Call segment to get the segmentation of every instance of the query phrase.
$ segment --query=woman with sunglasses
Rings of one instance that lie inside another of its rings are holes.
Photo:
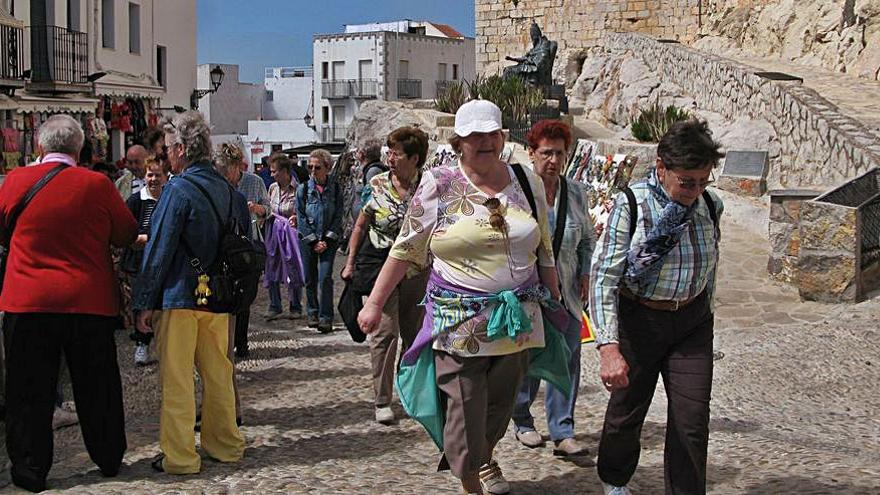
[[[332,272],[335,255],[342,230],[342,197],[340,188],[335,179],[329,176],[332,160],[331,154],[323,149],[315,149],[309,156],[308,166],[311,178],[297,189],[297,228],[301,237],[301,251],[306,278],[308,325],[324,333],[332,332],[333,312],[333,285]]]
[[[451,469],[467,493],[507,494],[510,488],[493,456],[494,447],[503,436],[511,419],[516,392],[530,362],[529,350],[545,346],[545,335],[540,302],[559,297],[543,184],[534,173],[516,169],[498,159],[504,145],[500,109],[490,101],[474,100],[460,107],[455,118],[455,136],[449,140],[459,159],[448,167],[437,167],[424,173],[390,254],[358,319],[364,333],[376,332],[386,299],[411,267],[426,268],[431,258],[424,324],[413,345],[403,357],[401,376],[419,367],[433,368],[434,380],[416,384],[422,388],[435,387],[446,406],[441,416],[442,433],[422,421],[444,454],[440,467]],[[403,392],[405,378],[397,378],[402,402],[412,416],[411,397]]]
[[[359,297],[369,295],[384,261],[401,229],[404,217],[419,180],[428,153],[428,137],[426,133],[414,127],[402,127],[392,132],[387,138],[388,154],[388,171],[373,175],[364,194],[363,204],[350,238],[348,259],[342,274],[343,279],[351,282]],[[403,352],[407,350],[413,341],[422,321],[424,310],[419,304],[424,295],[428,271],[412,268],[397,285],[382,308],[381,320],[377,331],[369,338],[375,400],[375,416],[377,423],[388,424],[394,421],[394,414],[390,406],[392,398],[392,384],[396,368],[398,341],[402,339]]]

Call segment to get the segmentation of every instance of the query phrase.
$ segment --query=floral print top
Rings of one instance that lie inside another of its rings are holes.
[[[500,211],[506,223],[506,233],[493,227],[489,221],[491,212],[484,204],[489,197],[474,186],[456,162],[449,166],[438,167],[425,171],[412,199],[399,234],[391,249],[390,256],[425,268],[431,259],[431,268],[447,282],[471,290],[491,294],[520,287],[532,277],[537,266],[554,267],[554,262],[543,183],[536,175],[525,169],[536,203],[538,222],[533,218],[527,198],[509,165],[510,183],[496,196],[501,204]],[[483,356],[511,354],[525,349],[544,346],[543,323],[539,303],[525,300],[522,305],[532,323],[532,332],[519,342],[506,338],[490,341],[486,335],[487,321],[495,304],[486,305],[462,321],[458,318],[448,319],[451,325],[434,340],[433,348],[461,356]]]
[[[405,197],[401,197],[393,185],[390,173],[386,171],[373,176],[364,191],[362,211],[370,217],[369,230],[369,238],[375,248],[380,249],[391,247],[400,230],[405,215],[413,193],[412,189]],[[418,184],[418,176],[414,182]]]

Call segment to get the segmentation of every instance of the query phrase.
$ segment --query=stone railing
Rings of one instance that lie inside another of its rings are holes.
[[[796,83],[775,81],[756,75],[759,69],[675,43],[661,43],[648,36],[635,33],[608,33],[605,37],[605,47],[613,52],[631,52],[636,55],[663,80],[677,84],[703,109],[719,113],[729,120],[744,116],[767,120],[774,128],[781,145],[781,156],[771,167],[769,180],[774,186],[793,187],[831,187],[858,176],[880,165],[880,141],[859,122],[841,113],[837,107],[813,90]]]

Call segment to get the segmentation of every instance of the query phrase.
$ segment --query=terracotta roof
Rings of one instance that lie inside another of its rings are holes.
[[[445,35],[450,38],[464,38],[464,35],[463,35],[451,26],[444,24],[430,23],[433,25],[440,31]]]

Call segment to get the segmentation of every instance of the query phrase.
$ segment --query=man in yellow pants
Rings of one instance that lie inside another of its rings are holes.
[[[222,227],[213,208],[224,214],[231,212],[237,222],[250,234],[250,218],[244,198],[230,187],[211,162],[210,130],[202,115],[197,112],[187,112],[177,116],[173,123],[165,127],[169,161],[183,172],[167,183],[152,218],[151,229],[140,273],[134,290],[133,307],[138,313],[138,331],[149,332],[156,328],[162,388],[162,405],[160,419],[160,446],[163,453],[153,461],[154,469],[173,474],[191,474],[200,472],[202,462],[195,448],[195,411],[193,367],[198,369],[204,385],[202,408],[201,447],[211,457],[222,462],[236,462],[243,456],[244,441],[237,427],[233,383],[233,366],[227,355],[230,313],[212,313],[196,302],[197,273],[189,262],[197,258],[203,267],[210,267],[216,256]],[[153,309],[162,311],[153,318]]]

